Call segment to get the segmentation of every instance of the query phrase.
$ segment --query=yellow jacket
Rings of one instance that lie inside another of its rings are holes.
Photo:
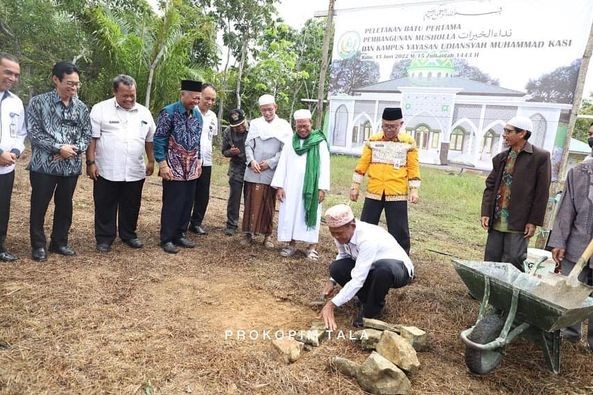
[[[354,171],[353,178],[354,187],[358,187],[367,173],[369,178],[366,197],[373,199],[381,200],[384,193],[386,201],[407,200],[409,188],[420,188],[420,177],[418,151],[413,137],[404,133],[399,133],[396,139],[389,141],[384,140],[383,131],[371,136],[363,148],[362,154]]]

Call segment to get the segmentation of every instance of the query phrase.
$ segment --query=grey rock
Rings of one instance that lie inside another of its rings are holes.
[[[402,337],[390,331],[384,331],[380,341],[379,342],[376,347],[376,351],[388,360],[407,372],[413,372],[417,371],[420,365],[416,352],[410,343]]]
[[[356,377],[357,374],[360,367],[360,365],[352,361],[345,358],[339,357],[333,357],[330,361],[330,366],[338,371],[343,374],[349,377]]]
[[[353,337],[359,340],[363,349],[368,350],[375,350],[376,346],[380,339],[382,335],[382,331],[367,328],[367,329],[360,330],[353,333]]]
[[[273,347],[278,353],[280,357],[284,362],[288,364],[294,362],[299,358],[304,347],[304,344],[291,338],[285,337],[287,338],[274,339],[272,342]]]
[[[426,332],[414,326],[404,326],[400,326],[400,330],[399,334],[411,344],[415,350],[419,352],[424,351],[428,349],[428,340]]]
[[[390,324],[380,320],[374,319],[363,318],[363,326],[366,328],[370,328],[379,330],[383,331],[386,330],[391,331],[397,333],[399,333],[400,329],[400,325],[396,325]]]
[[[356,377],[359,384],[364,390],[373,394],[408,394],[411,389],[411,384],[405,373],[391,362],[376,352],[372,352],[365,362],[360,366]]]
[[[300,342],[311,345],[311,346],[318,347],[320,343],[326,335],[327,333],[325,330],[311,329],[312,330],[300,331],[296,334],[295,339]]]

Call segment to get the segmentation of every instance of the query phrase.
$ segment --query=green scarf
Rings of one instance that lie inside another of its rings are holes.
[[[302,193],[305,207],[305,222],[308,229],[315,228],[317,220],[317,215],[319,200],[318,184],[320,169],[320,163],[319,144],[326,139],[323,133],[319,130],[313,130],[309,136],[305,140],[301,140],[296,132],[293,136],[292,144],[295,151],[299,156],[307,153],[305,176]],[[302,148],[300,142],[303,141]]]

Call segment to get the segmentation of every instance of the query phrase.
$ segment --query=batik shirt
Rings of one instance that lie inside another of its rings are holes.
[[[26,113],[28,136],[31,142],[32,154],[28,169],[35,172],[58,176],[72,176],[81,174],[81,156],[86,150],[91,140],[91,125],[89,111],[86,105],[76,97],[72,97],[67,107],[61,100],[56,90],[33,97],[30,102]],[[63,159],[59,154],[61,145],[75,145],[78,154],[71,158]]]
[[[176,102],[167,106],[161,111],[157,120],[157,125],[153,143],[155,160],[160,163],[165,159],[172,171],[174,181],[185,181],[197,179],[199,176],[199,170],[201,166],[200,153],[200,141],[203,123],[201,113],[195,108],[189,113],[180,102]]]
[[[511,199],[511,187],[513,179],[513,174],[518,152],[513,150],[510,150],[505,164],[499,189],[496,199],[496,203],[494,217],[493,228],[498,231],[503,232],[520,233],[522,232],[512,231],[508,229],[509,208]]]

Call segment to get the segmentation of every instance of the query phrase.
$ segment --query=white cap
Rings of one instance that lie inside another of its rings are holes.
[[[260,106],[271,104],[275,104],[276,103],[275,100],[274,96],[273,96],[269,94],[265,94],[261,96],[260,96],[258,100],[259,107]]]
[[[325,222],[328,227],[335,228],[340,227],[351,222],[354,218],[353,212],[349,206],[345,204],[339,204],[329,208],[325,213]]]
[[[312,119],[312,115],[310,111],[306,109],[301,109],[296,111],[295,111],[293,115],[293,118],[296,122],[296,120],[307,119]]]
[[[529,131],[533,131],[533,126],[532,122],[529,118],[522,116],[516,116],[512,118],[506,123],[517,128]]]

